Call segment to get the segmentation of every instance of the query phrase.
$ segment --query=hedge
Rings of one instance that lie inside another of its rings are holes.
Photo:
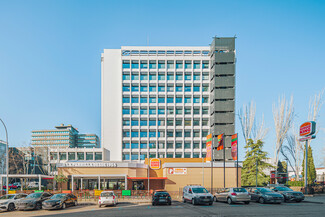
[[[288,185],[290,186],[294,186],[303,187],[304,186],[304,182],[302,181],[288,181]]]

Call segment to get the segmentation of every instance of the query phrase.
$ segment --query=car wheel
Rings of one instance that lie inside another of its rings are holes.
[[[217,198],[214,196],[213,199],[213,201],[218,202]]]
[[[8,206],[8,211],[14,211],[15,209],[15,205],[12,203],[11,202]]]
[[[184,197],[183,198],[183,203],[186,203],[186,201]]]
[[[42,209],[42,207],[41,203],[37,203],[35,209],[38,210]]]
[[[231,198],[229,197],[227,200],[228,204],[231,205],[233,203]]]
[[[171,201],[167,203],[169,204],[167,205],[171,205]]]
[[[212,202],[210,202],[209,205],[210,206],[214,203]]]
[[[260,197],[259,199],[259,203],[264,204],[265,202],[264,198]]]
[[[302,201],[300,200],[296,200],[297,203],[300,203]]]
[[[66,209],[66,203],[63,203],[62,205],[62,209]]]
[[[250,201],[246,201],[243,203],[248,204],[250,203]]]

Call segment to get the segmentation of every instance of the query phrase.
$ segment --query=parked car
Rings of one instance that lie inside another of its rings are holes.
[[[239,202],[244,202],[245,204],[249,204],[251,199],[251,197],[247,190],[244,188],[225,188],[224,190],[219,193],[215,193],[214,198],[215,201],[228,202],[226,203],[231,204]]]
[[[195,185],[188,185],[190,186],[185,186],[183,189],[183,203],[190,202],[194,205],[201,204],[207,204],[212,205],[213,203],[213,195],[209,193],[207,189],[206,190],[203,186]]]
[[[267,203],[276,203],[280,204],[284,201],[284,197],[279,193],[277,193],[268,188],[267,188],[257,187],[259,188],[255,188],[251,189],[250,196],[251,194],[251,200],[254,201],[258,202],[262,204]]]
[[[28,182],[27,188],[31,189],[32,188],[39,188],[39,183],[37,182],[30,182],[29,184]],[[42,184],[41,187],[44,187]]]
[[[99,197],[98,205],[99,203],[99,208],[101,208],[101,206],[105,206],[110,205],[116,206],[118,202],[117,197],[114,193],[113,191],[102,191]]]
[[[304,200],[305,198],[304,194],[302,192],[294,191],[291,189],[287,187],[281,186],[276,186],[278,187],[274,187],[272,190],[279,193],[283,195],[284,199],[284,202],[293,201],[300,202]]]
[[[22,183],[16,182],[12,184],[16,186],[17,186],[18,189],[21,188],[21,184]]]
[[[52,194],[47,192],[42,192],[38,193],[34,193],[30,194],[25,198],[16,203],[16,208],[19,210],[29,210],[38,209],[36,210],[42,209],[42,202],[48,199],[52,196]]]
[[[172,203],[170,194],[166,191],[155,191],[152,197],[152,204],[153,206],[161,204],[166,204],[171,205],[171,203]]]
[[[13,184],[9,184],[9,189],[17,189],[17,186]],[[6,185],[5,186],[4,184],[3,189],[6,189]]]
[[[14,211],[16,207],[16,205],[15,204],[20,200],[26,197],[28,195],[26,194],[9,194],[0,197],[0,209],[1,211],[5,210],[10,211]]]
[[[51,197],[43,202],[42,204],[42,208],[47,210],[54,209],[64,209],[69,206],[76,206],[77,204],[77,197],[72,194],[62,193],[58,194],[56,194]]]

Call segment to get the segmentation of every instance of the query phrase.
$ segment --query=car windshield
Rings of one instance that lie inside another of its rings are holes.
[[[258,189],[261,193],[272,192],[274,192],[270,189],[266,188],[261,188],[259,189]]]
[[[274,188],[277,189],[279,191],[293,191],[293,190],[287,187],[276,187],[278,188]]]
[[[41,197],[42,193],[33,193],[29,195],[25,198],[37,198]]]
[[[60,199],[64,198],[67,194],[57,194],[53,195],[50,199]]]
[[[157,192],[156,191],[155,196],[167,196],[170,194],[167,192]]]
[[[105,193],[101,193],[101,197],[112,197],[113,196],[113,192],[103,192]]]
[[[243,193],[248,191],[244,188],[234,188],[233,191],[238,193],[242,192]]]
[[[3,200],[12,199],[16,196],[14,195],[5,195],[1,197],[0,196],[0,200]]]
[[[208,193],[208,191],[204,188],[192,188],[193,193]]]

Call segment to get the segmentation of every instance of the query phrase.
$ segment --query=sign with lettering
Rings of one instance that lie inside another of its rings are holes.
[[[173,175],[186,175],[187,173],[187,168],[168,168],[168,174]]]
[[[111,163],[95,162],[69,162],[61,164],[58,166],[63,167],[117,167],[117,163]]]
[[[316,123],[314,121],[311,121],[303,123],[300,127],[300,136],[309,136],[315,134],[316,128]]]
[[[152,158],[154,159],[150,159],[150,164],[149,164],[151,169],[155,170],[160,169],[161,166],[160,159],[156,158]]]

